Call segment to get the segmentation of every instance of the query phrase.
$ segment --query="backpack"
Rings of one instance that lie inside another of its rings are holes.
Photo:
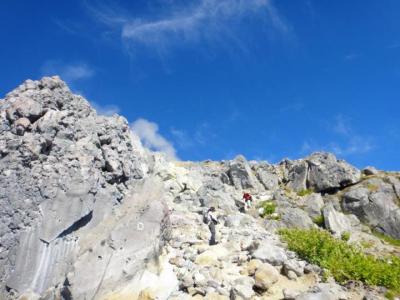
[[[203,221],[206,225],[207,224],[211,221],[207,210],[203,212]]]

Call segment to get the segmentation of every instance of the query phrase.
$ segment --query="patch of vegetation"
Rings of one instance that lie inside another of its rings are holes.
[[[314,190],[310,189],[304,189],[299,191],[298,190],[297,195],[302,197],[314,193]]]
[[[262,217],[266,217],[271,215],[274,214],[277,206],[273,201],[262,201],[259,205],[258,207],[263,209],[263,211],[261,214]]]
[[[325,226],[325,222],[324,217],[321,213],[321,215],[313,219],[313,222],[318,226],[324,228]]]
[[[372,232],[375,236],[389,244],[393,246],[395,246],[400,247],[400,240],[393,238],[375,230],[372,231]]]
[[[366,254],[359,248],[353,245],[349,245],[344,241],[336,239],[328,232],[324,230],[314,229],[309,230],[299,229],[282,229],[279,232],[283,240],[287,243],[290,250],[294,251],[302,258],[327,270],[329,274],[335,278],[339,283],[345,283],[350,280],[358,280],[370,285],[384,286],[389,289],[392,296],[396,295],[400,295],[400,258],[395,256],[382,257],[378,258],[374,256]]]
[[[341,240],[346,242],[350,240],[350,232],[346,232],[348,231],[344,232],[341,234]]]
[[[373,241],[368,241],[362,240],[360,243],[361,246],[366,249],[371,248],[375,245]]]
[[[283,191],[284,191],[284,195],[288,198],[290,199],[294,198],[293,196],[294,192],[293,190],[286,186],[284,186]]]
[[[389,290],[385,293],[385,297],[390,300],[394,300],[396,296],[396,293],[390,290]]]
[[[371,192],[375,192],[378,191],[379,187],[377,185],[370,183],[367,185],[367,189]]]

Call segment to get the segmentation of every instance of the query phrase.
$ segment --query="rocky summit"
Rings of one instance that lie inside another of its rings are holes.
[[[283,228],[321,229],[328,232],[337,239],[360,248],[369,255],[380,257],[391,254],[399,257],[400,247],[394,241],[400,240],[400,173],[379,171],[372,167],[360,170],[328,153],[315,153],[301,160],[284,160],[277,164],[247,160],[241,155],[230,161],[185,162],[168,160],[164,155],[145,149],[124,118],[116,115],[109,117],[99,115],[83,97],[73,94],[59,77],[46,77],[38,81],[28,80],[0,100],[0,299],[48,300],[213,299],[295,299],[299,300],[326,299],[384,299],[387,287],[368,285],[368,280],[338,282],[323,268],[292,251],[278,233]],[[215,225],[217,245],[210,245],[210,230],[204,215],[213,206],[219,223]],[[253,206],[244,211],[242,197],[244,192],[252,194]]]

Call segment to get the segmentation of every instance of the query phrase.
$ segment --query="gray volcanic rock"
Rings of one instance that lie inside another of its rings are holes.
[[[80,286],[85,281],[78,278],[86,276],[92,280],[91,285],[99,285],[99,280],[92,276],[103,274],[102,281],[108,278],[100,262],[87,260],[82,252],[89,249],[81,244],[89,238],[81,233],[93,231],[111,218],[122,221],[121,229],[109,227],[91,241],[90,251],[98,251],[105,262],[117,246],[122,249],[117,257],[125,262],[141,245],[146,245],[132,266],[123,267],[126,276],[132,276],[143,270],[144,260],[156,255],[157,245],[162,244],[166,210],[158,205],[162,203],[160,192],[157,199],[149,199],[146,205],[132,207],[130,216],[122,216],[117,213],[142,185],[141,180],[148,176],[147,155],[140,143],[132,134],[125,119],[119,116],[107,117],[99,116],[81,96],[73,95],[65,84],[57,77],[46,77],[39,81],[29,80],[7,95],[0,103],[0,202],[2,209],[0,213],[0,278],[3,300],[13,294],[31,293],[42,295],[51,288],[60,293],[67,281],[72,295],[93,296],[89,286],[82,286],[85,292],[77,292],[75,282]],[[152,225],[148,235],[138,234],[140,241],[133,247],[122,242],[133,233],[122,228],[132,226],[132,222],[146,223],[147,219]],[[121,275],[110,278],[107,287],[116,288]],[[101,244],[101,251],[96,248],[97,243]],[[11,294],[4,292],[5,285]],[[100,293],[99,286],[92,288]],[[84,260],[80,265],[80,256]],[[109,260],[108,264],[117,263]],[[76,300],[85,298],[77,296]]]
[[[305,161],[301,160],[293,163],[290,167],[288,175],[288,179],[289,181],[287,185],[288,187],[297,192],[307,189],[308,166],[308,163]]]
[[[316,192],[331,192],[356,183],[360,180],[361,175],[360,171],[343,160],[338,160],[332,153],[317,152],[302,160],[292,161],[285,161],[285,166],[288,170],[287,181],[287,186],[297,192],[307,189],[310,189]]]
[[[348,232],[348,233],[354,231],[359,227],[360,223],[356,216],[352,215],[346,215],[340,212],[336,211],[331,202],[323,209],[324,223],[325,221],[325,228],[329,230],[333,234],[339,238],[343,233]]]
[[[327,153],[315,153],[306,159],[309,166],[308,177],[308,187],[318,192],[329,190],[342,188],[355,183],[359,181],[361,174],[359,170],[342,160],[338,160],[333,154]]]
[[[376,178],[367,179],[363,183],[353,187],[343,195],[343,209],[347,212],[354,214],[360,218],[361,220],[377,230],[382,232],[395,238],[400,239],[400,215],[399,198],[397,190],[400,181],[396,178],[391,176],[386,179]]]
[[[308,214],[310,218],[315,219],[321,216],[323,207],[324,207],[324,202],[320,194],[319,194],[314,193],[306,197],[305,202],[305,209]]]
[[[279,186],[279,177],[274,169],[274,167],[266,163],[259,163],[261,164],[256,164],[253,166],[256,176],[260,182],[261,182],[265,189],[270,190],[274,190],[278,188]]]
[[[256,188],[260,185],[249,164],[246,159],[242,156],[237,156],[235,159],[229,162],[229,166],[228,175],[232,183],[236,189],[247,189]]]

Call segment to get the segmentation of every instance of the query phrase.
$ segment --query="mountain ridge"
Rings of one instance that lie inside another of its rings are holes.
[[[374,243],[367,251],[372,254],[400,253],[397,247],[386,243],[374,235],[374,230],[394,239],[400,239],[400,173],[387,173],[370,167],[360,170],[329,153],[317,152],[303,159],[293,160],[286,159],[277,164],[247,160],[242,155],[227,161],[186,162],[169,160],[161,153],[154,153],[144,148],[124,118],[116,115],[109,117],[98,115],[84,98],[73,94],[62,80],[55,76],[36,81],[28,80],[7,95],[0,103],[0,202],[4,209],[0,214],[0,267],[1,297],[7,299],[269,299],[381,299],[382,290],[362,286],[348,288],[331,281],[323,284],[323,270],[301,259],[282,243],[277,233],[280,228],[322,228],[338,238],[350,232],[349,243]],[[208,244],[210,232],[202,217],[209,207],[215,207],[219,217],[216,247]],[[242,192],[252,193],[255,207],[247,212],[242,211]],[[265,205],[274,211],[266,215]],[[296,289],[285,289],[285,285],[295,285]]]

